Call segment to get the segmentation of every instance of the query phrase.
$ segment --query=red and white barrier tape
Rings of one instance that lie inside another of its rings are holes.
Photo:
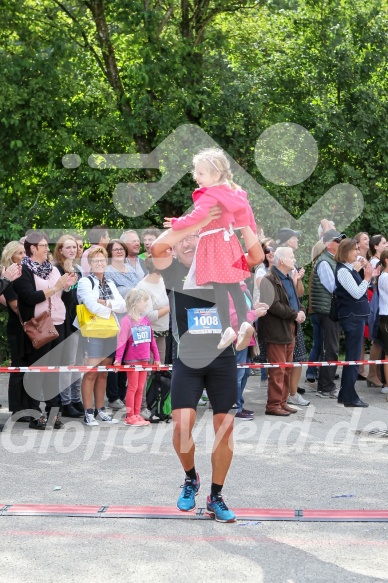
[[[52,372],[56,373],[67,372],[90,372],[95,371],[99,372],[116,371],[114,372],[123,371],[167,371],[172,369],[172,365],[164,365],[158,366],[147,364],[141,365],[137,365],[103,366],[41,366],[19,367],[0,367],[0,373],[27,372],[35,372],[39,373],[46,372]],[[388,359],[386,360],[368,360],[346,361],[305,362],[292,362],[270,363],[253,363],[237,364],[237,368],[251,369],[272,368],[290,368],[306,366],[318,367],[331,366],[344,366],[376,364],[388,364]]]

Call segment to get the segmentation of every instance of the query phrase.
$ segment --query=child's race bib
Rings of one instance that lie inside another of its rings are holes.
[[[150,343],[151,341],[151,327],[146,325],[143,326],[138,326],[132,327],[131,331],[132,329],[133,344],[136,345],[144,343]]]
[[[222,330],[217,310],[214,306],[213,308],[196,308],[188,309],[188,332],[192,334],[207,334],[216,333],[220,334]]]

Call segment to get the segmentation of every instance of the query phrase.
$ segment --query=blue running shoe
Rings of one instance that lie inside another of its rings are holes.
[[[234,513],[228,509],[221,495],[218,495],[215,499],[210,496],[207,497],[207,512],[214,515],[215,520],[219,522],[230,523],[236,521],[236,517]]]
[[[195,509],[196,504],[195,497],[198,493],[200,486],[200,478],[197,472],[197,479],[194,481],[188,478],[185,479],[185,482],[182,487],[182,491],[178,499],[177,504],[177,508],[182,511],[191,511]]]

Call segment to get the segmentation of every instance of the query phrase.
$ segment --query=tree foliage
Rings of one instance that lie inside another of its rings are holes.
[[[301,215],[334,184],[345,181],[357,185],[366,200],[364,211],[352,230],[388,231],[386,208],[387,112],[387,44],[388,20],[385,0],[168,0],[3,0],[0,36],[0,194],[3,206],[0,222],[1,244],[18,237],[31,227],[85,229],[102,222],[114,227],[160,225],[163,217],[181,213],[189,206],[192,183],[190,177],[184,178],[144,216],[132,220],[121,216],[112,203],[112,194],[118,181],[158,181],[158,173],[149,169],[94,169],[87,164],[90,154],[109,153],[148,154],[180,124],[198,124],[295,216]],[[313,133],[319,148],[319,165],[308,180],[290,188],[267,183],[254,163],[254,146],[261,132],[273,124],[286,121],[298,123]],[[63,168],[62,156],[75,153],[82,160],[79,168]],[[334,218],[339,209],[327,209]]]

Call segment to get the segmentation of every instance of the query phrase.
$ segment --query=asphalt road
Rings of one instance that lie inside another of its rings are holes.
[[[91,582],[109,579],[119,582],[245,581],[273,583],[338,582],[365,582],[388,581],[388,522],[292,522],[239,520],[234,524],[220,524],[210,520],[103,518],[77,518],[50,516],[7,516],[5,512],[0,518],[0,582]],[[388,428],[388,402],[378,389],[367,389],[365,384],[358,384],[361,397],[370,403],[369,409],[346,409],[331,399],[320,399],[313,393],[305,393],[312,403],[286,419],[264,416],[266,384],[251,376],[246,391],[246,406],[257,413],[254,421],[236,421],[234,460],[224,488],[225,499],[231,508],[343,509],[388,510],[386,482],[388,454],[388,438],[384,433]],[[6,375],[0,375],[0,423],[5,424],[0,436],[2,471],[0,505],[33,504],[175,506],[184,477],[171,444],[171,425],[154,425],[144,428],[118,426],[89,428],[78,422],[67,420],[65,430],[38,432],[19,424],[9,425],[7,405]],[[197,468],[201,476],[201,488],[196,504],[203,508],[210,485],[212,434],[211,411],[201,406],[196,430]]]

